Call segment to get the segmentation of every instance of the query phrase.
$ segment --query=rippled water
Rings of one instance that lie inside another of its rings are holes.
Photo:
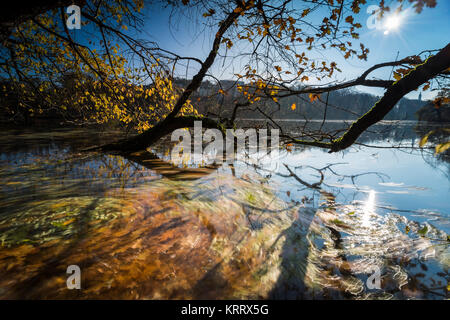
[[[117,136],[117,132],[98,132],[85,129],[41,131],[19,130],[1,132],[0,145],[0,298],[98,298],[153,299],[204,298],[349,299],[398,298],[439,299],[448,298],[450,256],[448,234],[450,230],[449,180],[450,164],[447,156],[409,148],[419,140],[411,124],[380,126],[378,132],[365,137],[360,141],[378,148],[356,147],[334,155],[314,148],[283,148],[277,161],[260,159],[256,162],[242,161],[206,168],[173,168],[169,163],[170,143],[162,143],[149,152],[126,159],[120,156],[79,152],[80,148],[107,141]],[[66,289],[67,265],[79,265],[82,273],[82,290]],[[380,290],[367,285],[367,281],[376,272],[380,272]],[[384,148],[389,142],[406,148]]]

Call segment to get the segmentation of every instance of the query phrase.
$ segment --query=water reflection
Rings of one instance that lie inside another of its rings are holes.
[[[448,214],[448,178],[439,170],[426,164],[423,157],[395,149],[363,149],[357,153],[349,150],[342,154],[330,155],[320,150],[308,148],[281,149],[278,163],[236,161],[232,164],[205,168],[176,168],[168,162],[169,145],[164,143],[147,152],[127,157],[77,153],[77,148],[90,144],[94,135],[88,131],[77,130],[52,133],[7,133],[1,138],[0,195],[0,298],[138,298],[161,299],[186,298],[306,298],[325,299],[420,298],[441,299],[448,296],[450,256],[448,242],[449,219]],[[82,269],[84,290],[76,293],[65,288],[65,267],[77,263]],[[381,290],[369,290],[364,282],[376,266],[381,269]],[[448,161],[436,162],[438,168],[448,170]],[[111,138],[110,133],[95,136],[98,141]],[[408,136],[414,130],[408,128],[406,143],[418,139]],[[404,138],[402,132],[388,134]]]
[[[365,227],[369,227],[370,223],[371,215],[374,214],[375,206],[375,191],[370,189],[369,193],[368,198],[365,203],[363,211],[362,222],[362,226]]]

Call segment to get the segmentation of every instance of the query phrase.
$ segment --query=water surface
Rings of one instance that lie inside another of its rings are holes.
[[[150,152],[132,157],[79,152],[81,148],[119,137],[119,132],[101,132],[85,129],[3,131],[0,141],[0,298],[72,298],[155,299],[198,298],[361,299],[448,299],[450,255],[448,235],[450,231],[449,178],[450,161],[447,155],[434,156],[432,150],[416,148],[421,135],[414,130],[415,124],[405,122],[378,126],[358,141],[363,144],[332,155],[318,148],[282,147],[276,160],[263,158],[255,162],[250,159],[206,168],[173,168],[170,164],[170,143],[165,142],[153,147]],[[82,290],[66,289],[67,265],[78,264],[82,272]],[[366,280],[379,269],[381,278],[380,289],[368,287]]]

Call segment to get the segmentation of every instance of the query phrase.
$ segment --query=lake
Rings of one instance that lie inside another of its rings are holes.
[[[83,148],[120,137],[120,132],[85,129],[24,130],[3,130],[0,139],[0,298],[86,299],[448,299],[450,255],[449,243],[450,221],[450,159],[448,154],[435,155],[433,149],[417,147],[422,134],[414,122],[385,122],[372,128],[357,141],[361,143],[342,152],[329,154],[326,150],[300,146],[281,146],[278,158],[245,159],[198,168],[187,162],[183,167],[175,167],[169,162],[172,143],[167,139],[145,152],[125,158],[121,156],[82,152]],[[69,290],[66,285],[67,267],[75,264],[81,269],[81,290]],[[285,121],[289,132],[295,133],[300,123]],[[328,122],[329,130],[341,122]]]

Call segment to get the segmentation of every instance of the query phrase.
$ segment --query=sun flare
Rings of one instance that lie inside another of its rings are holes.
[[[385,23],[384,26],[386,30],[385,30],[384,34],[388,34],[390,31],[398,29],[401,24],[401,20],[400,16],[396,15],[393,15],[388,18],[387,18]]]

